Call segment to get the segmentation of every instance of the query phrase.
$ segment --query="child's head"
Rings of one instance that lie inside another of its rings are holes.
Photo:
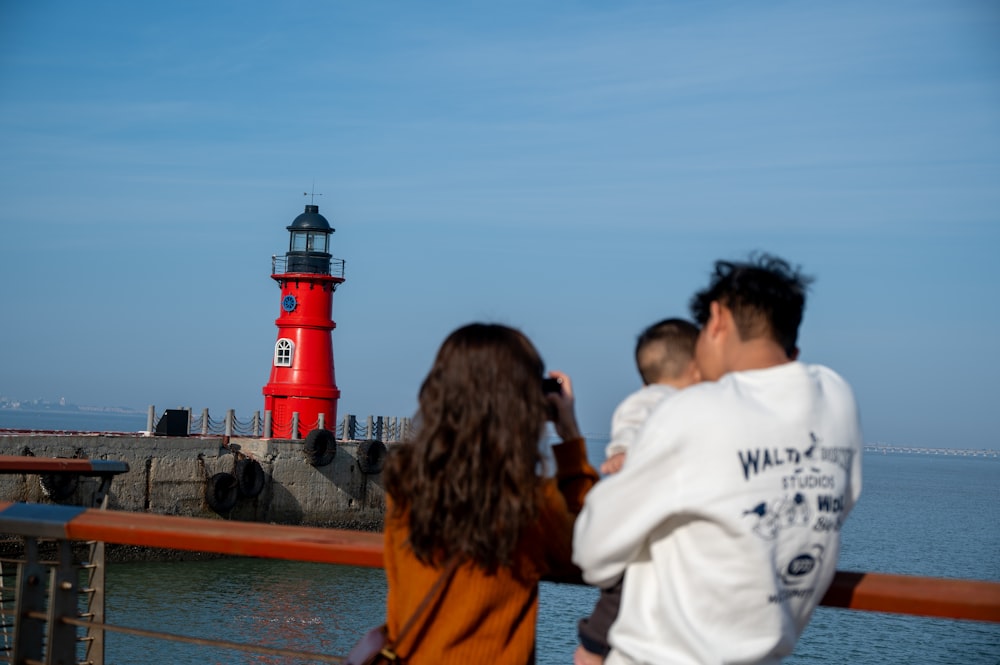
[[[699,332],[698,327],[686,320],[673,318],[661,321],[645,329],[638,338],[635,353],[637,366],[644,384],[668,384],[680,389],[702,380],[694,359],[695,348]]]

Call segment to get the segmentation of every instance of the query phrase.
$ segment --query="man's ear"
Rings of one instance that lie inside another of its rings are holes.
[[[712,301],[709,306],[710,310],[709,318],[705,325],[705,329],[710,337],[717,337],[720,332],[725,329],[726,323],[723,308],[718,301]]]

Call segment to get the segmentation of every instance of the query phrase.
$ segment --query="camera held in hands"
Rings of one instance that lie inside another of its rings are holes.
[[[542,390],[544,395],[553,394],[562,394],[562,380],[558,378],[543,378],[542,383]]]

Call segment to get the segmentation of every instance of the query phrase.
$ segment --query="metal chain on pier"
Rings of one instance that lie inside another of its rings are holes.
[[[207,432],[211,434],[223,434],[225,429],[225,421],[217,421],[209,417],[208,422]]]
[[[193,418],[190,422],[190,426],[189,430],[195,432],[201,431],[199,432],[205,433],[205,427],[207,427],[207,410],[202,413],[201,417]]]
[[[193,417],[191,408],[185,408],[188,415],[188,435],[228,435],[244,437],[304,438],[291,431],[292,417],[284,422],[270,421],[270,433],[264,433],[264,425],[273,414],[268,410],[263,418],[260,411],[255,411],[248,419],[242,420],[236,417],[234,410],[229,410],[222,420],[212,419],[208,409],[203,409],[198,417]],[[336,439],[349,441],[374,440],[389,442],[404,440],[411,425],[411,419],[402,417],[370,416],[360,421],[355,415],[347,414],[337,423],[322,422],[322,427],[333,431]],[[305,433],[321,427],[321,418],[308,422],[298,419],[298,432]],[[157,418],[155,407],[150,405],[149,418],[153,428],[167,414],[166,410]]]
[[[244,421],[239,420],[234,413],[233,418],[233,424],[232,429],[234,434],[247,437],[256,435],[259,421],[259,412],[255,412],[248,420]]]

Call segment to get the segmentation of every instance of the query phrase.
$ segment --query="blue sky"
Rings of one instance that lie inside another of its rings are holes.
[[[740,259],[755,249],[778,253],[816,277],[800,339],[803,360],[827,364],[849,378],[861,402],[866,440],[926,446],[1000,447],[994,423],[1000,315],[1000,7],[990,2],[514,2],[506,3],[306,2],[1,2],[0,10],[0,295],[0,395],[136,407],[236,409],[239,417],[261,408],[276,331],[280,292],[270,276],[270,257],[287,249],[287,230],[314,185],[320,209],[335,228],[333,254],[346,260],[346,283],[336,292],[334,345],[341,414],[411,415],[420,383],[443,336],[466,321],[491,320],[519,327],[533,339],[548,364],[575,377],[582,428],[605,434],[615,403],[639,384],[630,352],[639,329],[663,317],[686,314],[689,295],[705,284],[714,259]]]

